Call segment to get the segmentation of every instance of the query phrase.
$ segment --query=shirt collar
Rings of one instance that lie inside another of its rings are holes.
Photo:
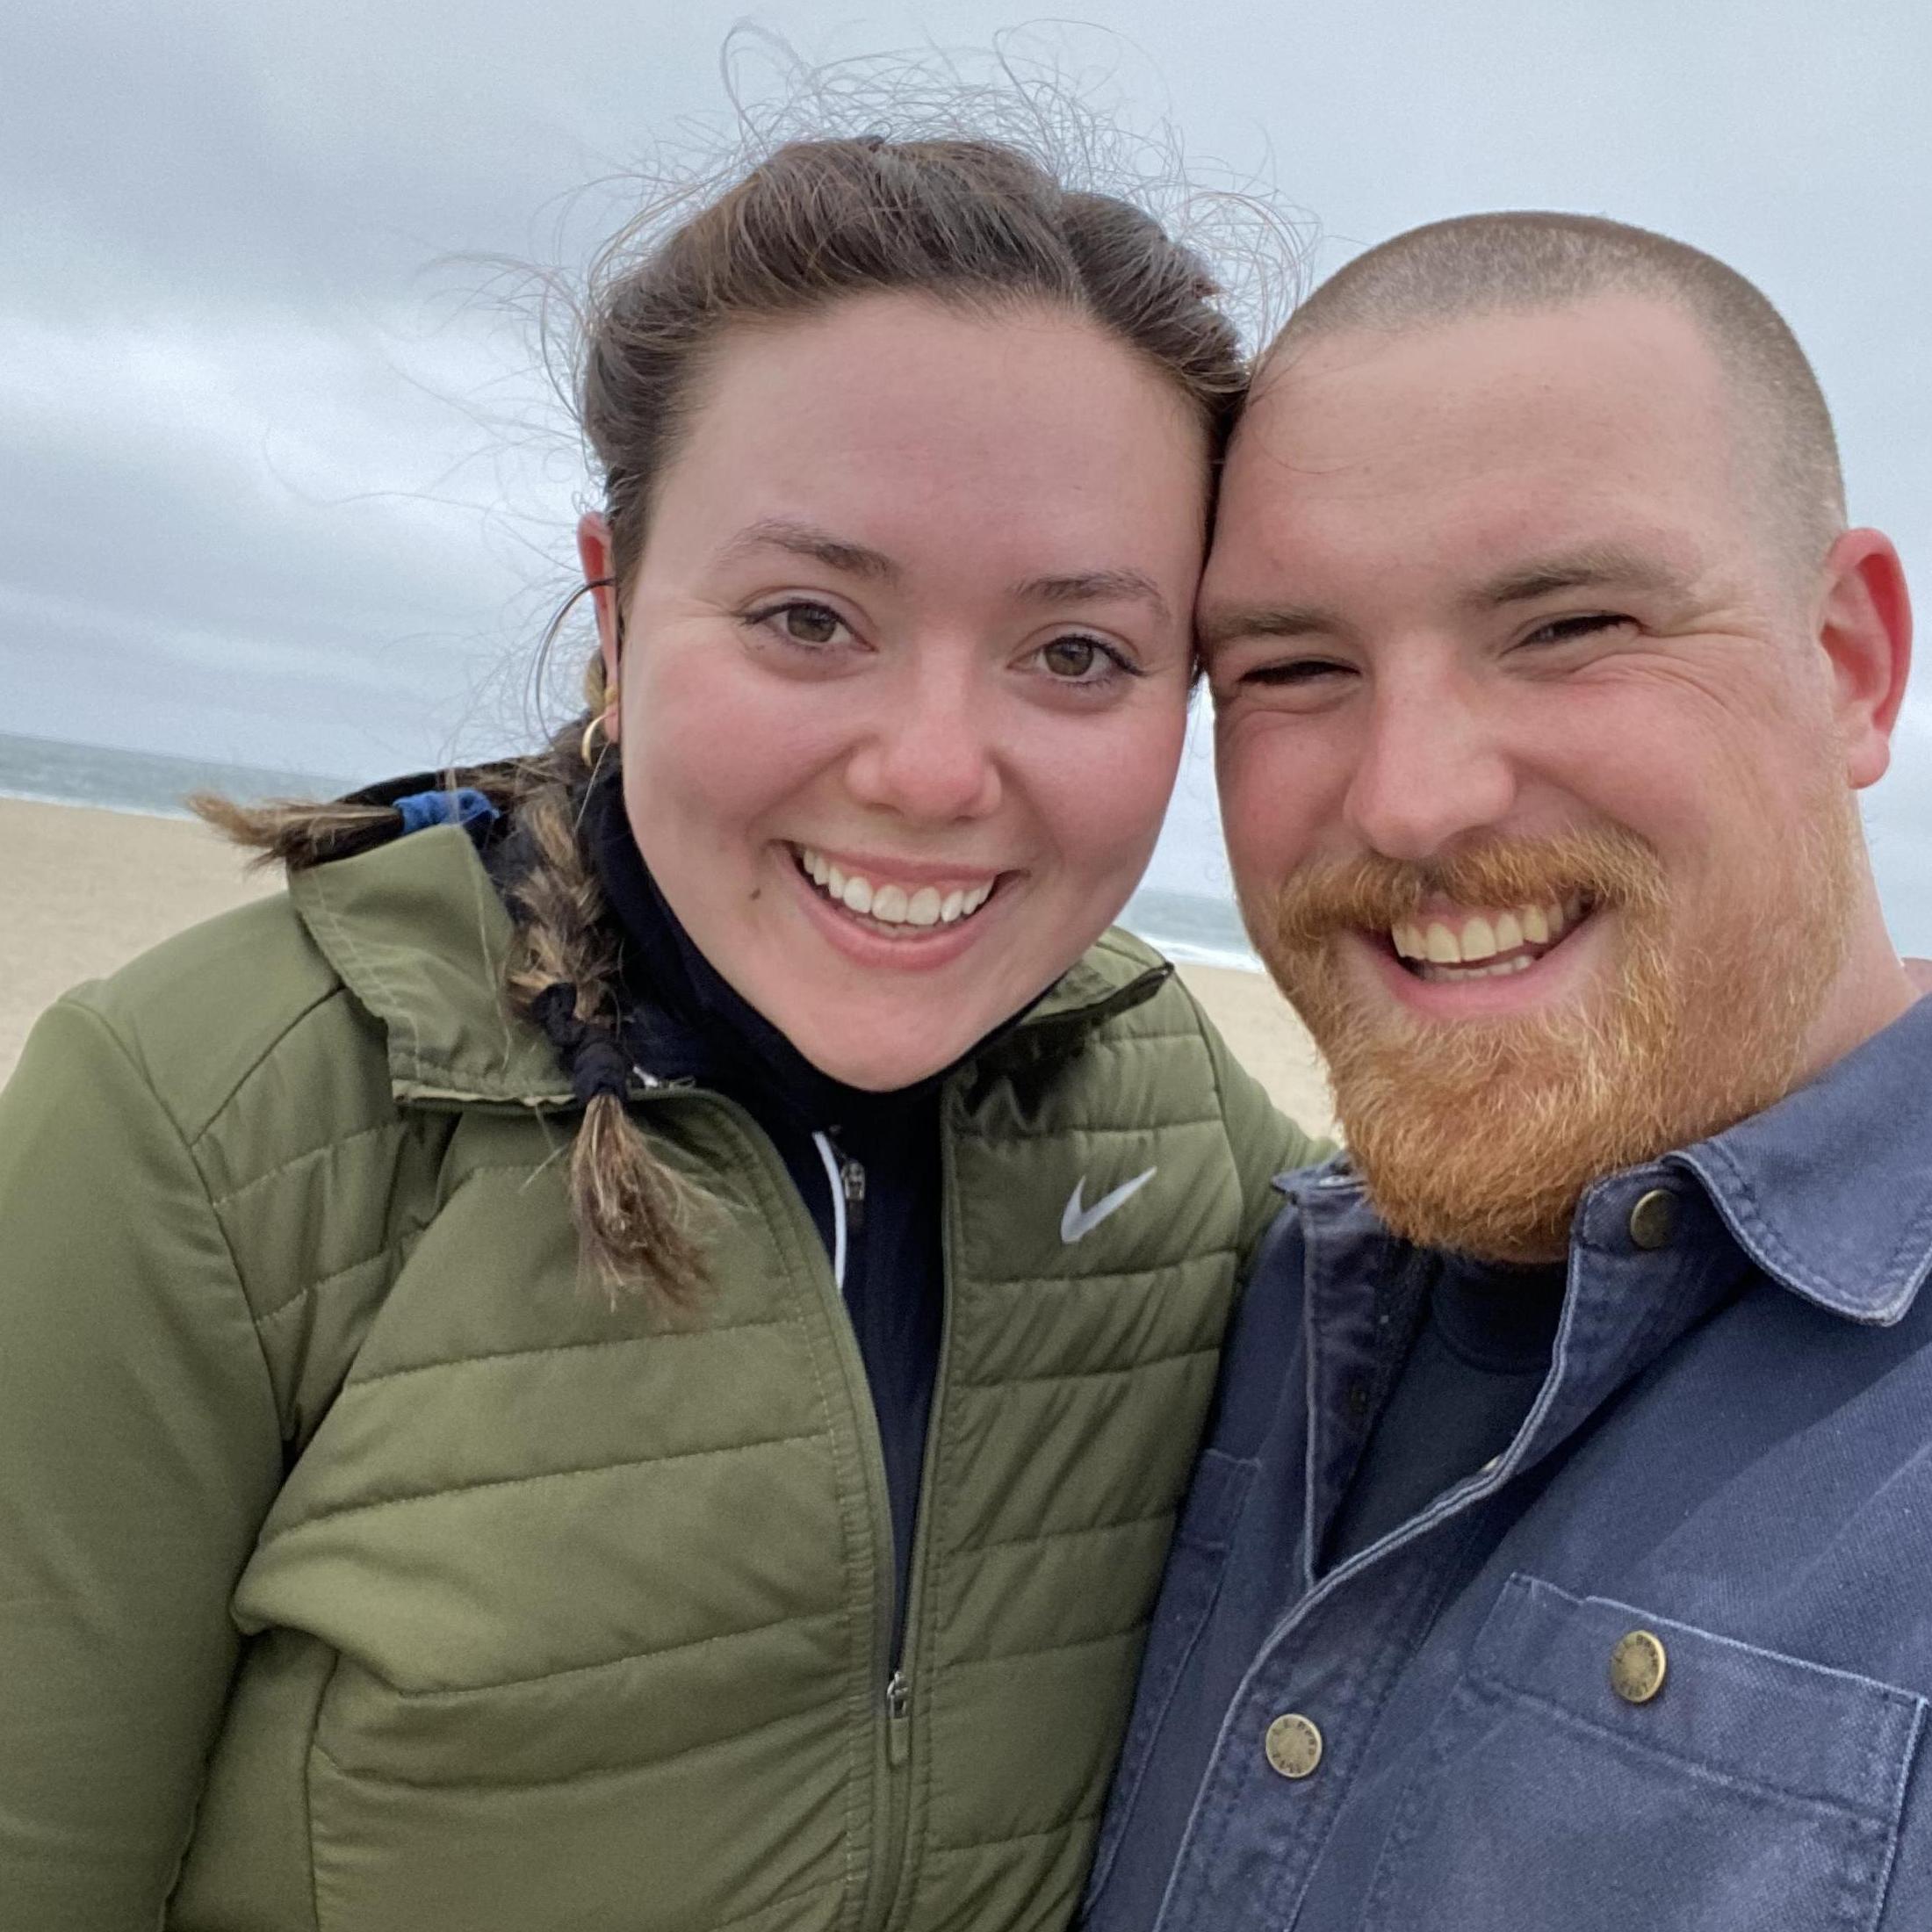
[[[1905,1315],[1932,1269],[1932,999],[1922,998],[1885,1028],[1773,1106],[1711,1138],[1666,1157],[1660,1164],[1694,1175],[1735,1241],[1760,1270],[1791,1292],[1855,1321],[1889,1326]]]

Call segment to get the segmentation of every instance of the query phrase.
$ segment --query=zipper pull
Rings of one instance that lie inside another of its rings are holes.
[[[847,1210],[847,1222],[852,1234],[855,1236],[862,1229],[866,1193],[866,1176],[864,1168],[856,1161],[847,1158],[841,1164],[841,1183]]]
[[[896,1769],[906,1762],[909,1744],[911,1683],[902,1668],[895,1670],[885,1689],[885,1703],[888,1723],[888,1763]]]

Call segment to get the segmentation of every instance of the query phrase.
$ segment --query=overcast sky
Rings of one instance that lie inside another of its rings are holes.
[[[362,777],[519,740],[530,647],[566,576],[584,479],[569,429],[547,400],[527,327],[503,306],[487,257],[571,262],[621,215],[629,190],[609,184],[688,123],[724,123],[718,50],[734,20],[756,19],[815,60],[914,44],[980,45],[1035,16],[998,3],[870,8],[512,0],[321,0],[300,9],[218,0],[13,0],[0,26],[0,730]],[[1381,0],[1168,3],[1081,9],[1106,33],[1060,26],[1027,38],[1135,121],[1171,119],[1204,180],[1260,173],[1310,222],[1316,272],[1415,222],[1481,207],[1554,206],[1606,213],[1679,234],[1741,268],[1781,306],[1815,360],[1841,425],[1854,518],[1890,530],[1932,610],[1932,10],[1921,0]],[[1895,767],[1867,809],[1894,932],[1913,949],[1932,953],[1932,671],[1907,711]],[[1192,888],[1220,877],[1201,744],[1196,744],[1152,883]]]

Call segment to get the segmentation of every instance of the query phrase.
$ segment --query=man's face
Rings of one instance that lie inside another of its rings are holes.
[[[1814,645],[1820,559],[1781,557],[1737,443],[1722,372],[1688,319],[1659,303],[1608,297],[1561,310],[1483,317],[1393,336],[1356,332],[1319,341],[1268,377],[1234,450],[1200,609],[1216,705],[1221,797],[1236,883],[1255,941],[1330,1057],[1344,1129],[1384,1216],[1411,1238],[1515,1259],[1560,1255],[1576,1196],[1591,1178],[1728,1125],[1788,1089],[1845,948],[1856,837],[1824,658]]]

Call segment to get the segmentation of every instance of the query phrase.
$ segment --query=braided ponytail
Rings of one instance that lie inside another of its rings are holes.
[[[574,727],[559,734],[545,755],[527,761],[502,885],[517,929],[505,982],[510,1008],[541,1028],[555,1046],[585,1111],[570,1157],[568,1191],[583,1267],[615,1301],[621,1293],[645,1286],[674,1304],[692,1301],[704,1286],[705,1272],[697,1229],[710,1197],[662,1159],[627,1109],[630,1062],[619,1041],[617,934],[577,827],[588,777]]]
[[[184,802],[202,820],[234,844],[250,851],[249,869],[260,869],[278,863],[292,873],[372,848],[397,836],[402,826],[401,816],[394,805],[368,804],[351,799],[319,801],[278,798],[247,805],[214,792],[191,794]],[[476,783],[479,775],[466,774],[465,782]]]

